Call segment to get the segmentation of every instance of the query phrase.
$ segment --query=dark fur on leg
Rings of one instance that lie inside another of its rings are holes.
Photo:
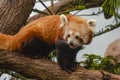
[[[59,40],[56,44],[57,54],[57,59],[58,63],[62,70],[65,70],[66,72],[71,73],[75,71],[77,67],[77,62],[75,62],[77,52],[82,48],[80,47],[79,47],[75,49],[71,49],[67,43],[67,42],[63,40]]]
[[[22,47],[22,52],[23,54],[28,56],[32,58],[46,58],[50,59],[48,55],[49,55],[50,52],[54,49],[55,49],[55,45],[53,44],[54,45],[50,45],[46,43],[39,39],[39,38],[36,37],[34,38],[24,42],[23,43],[21,49]]]

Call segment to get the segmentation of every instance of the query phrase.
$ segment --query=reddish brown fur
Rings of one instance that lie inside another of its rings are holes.
[[[62,38],[63,34],[63,29],[60,30],[59,26],[60,24],[60,20],[59,15],[52,15],[54,16],[49,16],[43,17],[32,22],[22,28],[17,34],[12,36],[3,34],[1,32],[0,37],[0,49],[9,50],[16,51],[16,50],[20,51],[21,50],[21,46],[23,42],[35,37],[41,38],[39,39],[42,40],[47,43],[49,44],[53,44],[60,38]],[[67,17],[70,22],[76,22],[80,24],[84,24],[87,20],[80,18],[76,16],[70,15],[67,16]],[[86,23],[85,25],[87,25]]]
[[[41,18],[30,23],[20,30],[16,35],[12,36],[7,35],[3,34],[0,34],[1,39],[0,40],[0,49],[13,50],[21,50],[21,48],[22,42],[23,42],[35,37],[38,37],[42,40],[50,44],[56,43],[55,42],[56,35],[54,34],[57,34],[57,30],[59,27],[60,22],[59,17],[58,15],[53,15],[55,16],[49,16]]]

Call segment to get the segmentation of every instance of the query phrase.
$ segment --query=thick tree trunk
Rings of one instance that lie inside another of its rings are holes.
[[[39,80],[104,80],[103,77],[103,76],[100,71],[91,70],[87,70],[83,68],[79,67],[74,73],[70,74],[67,73],[61,70],[57,64],[58,63],[54,63],[47,60],[41,59],[32,59],[19,54],[7,51],[0,51],[0,68],[2,68],[12,70],[17,72],[27,77],[31,78],[35,78]],[[103,72],[107,75],[109,75],[110,80],[120,80],[120,76],[119,75],[115,75],[107,72]],[[104,79],[107,80],[109,79]]]
[[[26,19],[30,16],[29,15],[31,12],[35,3],[35,0],[0,0],[0,32],[8,34],[15,34],[23,25],[24,24],[26,23]]]

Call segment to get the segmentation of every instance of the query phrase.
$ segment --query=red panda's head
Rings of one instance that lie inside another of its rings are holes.
[[[93,36],[94,30],[95,25],[96,27],[96,20],[92,19],[91,20],[87,20],[83,18],[79,18],[81,17],[70,15],[72,16],[66,16],[62,14],[61,16],[60,14],[61,25],[60,23],[60,28],[63,28],[64,32],[63,35],[63,39],[67,41],[67,42],[70,47],[71,48],[75,48],[79,46],[81,46],[85,44],[89,44],[91,41]]]

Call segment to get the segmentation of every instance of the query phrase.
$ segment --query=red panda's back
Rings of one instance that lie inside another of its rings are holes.
[[[55,41],[55,39],[57,35],[58,29],[60,24],[60,20],[58,15],[54,15],[52,16],[48,16],[40,18],[30,23],[22,28],[18,34],[21,33],[19,34],[23,33],[23,34],[27,32],[28,30],[32,30],[31,31],[36,33],[38,37],[42,38],[40,39],[50,44],[53,44]]]

